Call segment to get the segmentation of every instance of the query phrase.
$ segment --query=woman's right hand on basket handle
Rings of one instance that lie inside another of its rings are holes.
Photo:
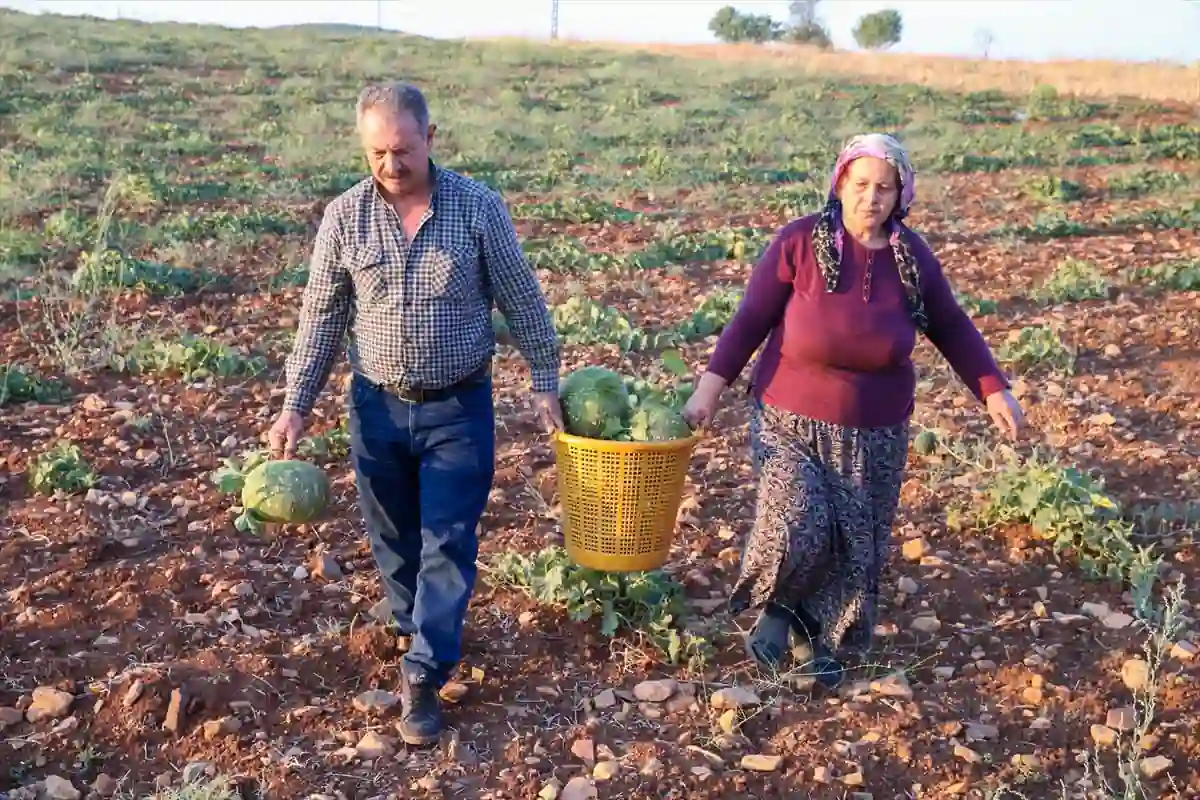
[[[685,419],[694,430],[708,427],[712,420],[719,402],[720,395],[725,387],[725,380],[714,373],[705,373],[699,380],[695,390],[683,409],[683,415]]]

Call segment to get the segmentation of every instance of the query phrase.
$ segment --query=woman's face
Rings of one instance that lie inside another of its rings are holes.
[[[843,172],[839,188],[839,198],[843,207],[843,214],[865,228],[874,229],[881,227],[896,209],[900,192],[900,186],[897,169],[884,159],[868,156],[863,156],[852,161]]]

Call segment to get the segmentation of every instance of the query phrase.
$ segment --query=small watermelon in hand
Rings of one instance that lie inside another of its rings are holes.
[[[269,460],[258,465],[245,476],[241,497],[244,508],[262,521],[278,523],[304,523],[317,518],[326,510],[331,498],[331,487],[326,471],[311,463],[300,460]]]

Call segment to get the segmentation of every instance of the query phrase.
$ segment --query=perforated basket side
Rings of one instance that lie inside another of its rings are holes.
[[[563,529],[568,548],[577,560],[601,569],[644,569],[659,565],[665,560],[674,536],[676,519],[691,452],[690,443],[671,449],[619,449],[606,442],[593,445],[588,441],[560,441],[557,446],[559,487],[563,510]]]

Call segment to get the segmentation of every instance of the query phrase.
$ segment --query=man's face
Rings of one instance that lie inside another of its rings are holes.
[[[360,136],[372,174],[386,192],[393,195],[407,195],[423,191],[428,183],[428,163],[434,130],[431,124],[427,134],[423,133],[413,115],[406,113],[395,113],[380,109],[372,109],[364,113],[360,128]]]

